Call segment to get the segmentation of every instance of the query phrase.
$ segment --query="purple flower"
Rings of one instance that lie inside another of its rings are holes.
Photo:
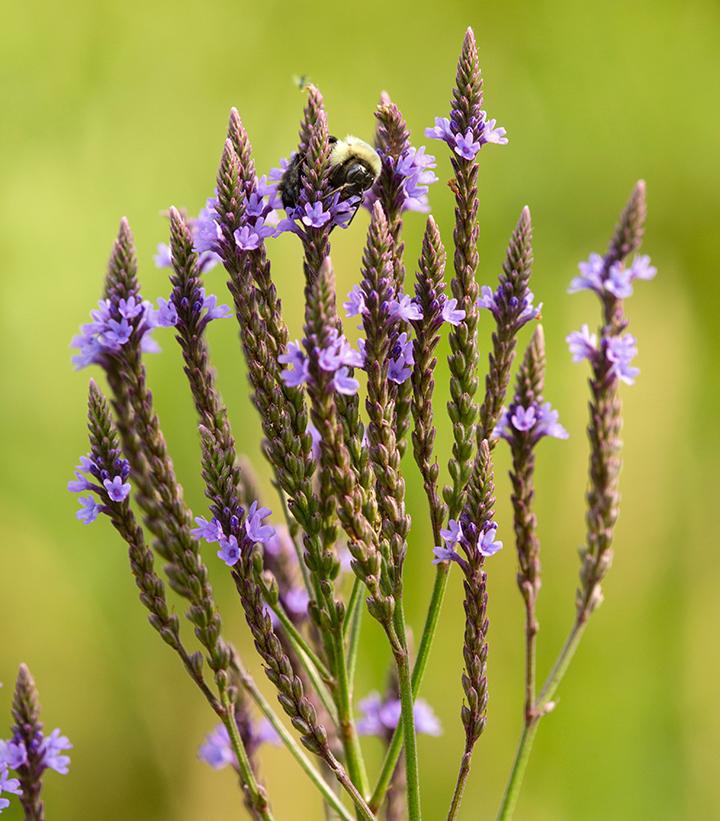
[[[130,321],[144,313],[148,307],[148,303],[142,301],[131,295],[127,300],[123,298],[119,299],[117,305],[117,309],[120,316]]]
[[[356,284],[349,293],[347,299],[343,305],[345,309],[347,317],[362,315],[365,309],[365,302],[363,290],[360,285]]]
[[[538,439],[544,436],[561,439],[568,439],[569,435],[565,428],[559,422],[559,415],[558,411],[553,409],[550,403],[544,403],[537,413],[537,422],[534,432],[534,436]]]
[[[272,236],[275,232],[275,228],[266,224],[265,218],[260,216],[251,224],[244,224],[234,232],[235,241],[237,246],[243,250],[254,250],[258,248],[266,237]]]
[[[357,722],[357,730],[360,735],[371,735],[384,737],[390,733],[398,726],[401,714],[401,704],[399,699],[393,698],[383,702],[379,694],[373,692],[359,702],[358,706],[362,712],[362,716]],[[416,732],[436,736],[441,735],[441,726],[432,709],[427,702],[422,699],[417,699],[414,704],[413,710]]]
[[[505,128],[496,126],[496,119],[493,118],[485,121],[483,132],[483,138],[485,143],[492,143],[502,145],[509,143],[505,133],[507,133]],[[482,116],[486,116],[485,112],[481,112]]]
[[[349,375],[349,367],[343,366],[336,371],[333,377],[333,385],[335,390],[339,393],[346,395],[352,395],[356,394],[359,388],[359,384],[358,380]]]
[[[222,239],[222,232],[219,224],[217,220],[217,214],[216,210],[217,202],[216,198],[208,198],[206,205],[200,212],[193,225],[194,241],[195,250],[200,254],[207,252],[217,252],[220,246]]]
[[[15,770],[27,763],[27,751],[24,742],[20,740],[16,741],[11,740],[7,741],[0,740],[0,767],[5,767]]]
[[[598,353],[596,334],[590,333],[588,325],[583,324],[580,331],[573,332],[566,337],[573,362],[579,362],[585,359],[592,360]]]
[[[218,557],[229,566],[233,566],[239,561],[240,555],[240,550],[237,539],[234,535],[230,535],[228,538],[222,537],[219,540],[221,548],[217,553]]]
[[[587,261],[579,263],[580,276],[576,277],[572,280],[568,289],[568,293],[574,293],[583,290],[592,290],[600,293],[602,289],[602,281],[604,273],[604,259],[596,253],[592,253]]]
[[[176,325],[178,321],[178,316],[176,308],[171,298],[168,302],[162,298],[158,298],[158,307],[153,316],[153,320],[154,324],[163,327],[172,327]]]
[[[517,405],[511,417],[511,421],[516,430],[525,432],[529,430],[536,424],[536,413],[535,406],[531,405],[526,409],[521,405]]]
[[[156,267],[159,268],[168,268],[172,267],[172,262],[170,248],[168,244],[164,243],[159,243],[153,259]]]
[[[357,367],[363,367],[364,363],[364,359],[360,353],[352,348],[344,335],[339,335],[337,329],[332,329],[329,336],[329,340],[325,347],[319,350],[318,357],[318,363],[321,369],[327,372],[333,373],[344,366]]]
[[[92,488],[93,486],[80,472],[82,468],[79,466],[74,472],[76,479],[68,482],[67,489],[71,492],[78,493]]]
[[[227,728],[224,724],[218,724],[206,737],[205,741],[198,751],[198,757],[214,769],[218,770],[228,766],[237,766],[237,761],[232,747]],[[247,747],[251,747],[264,743],[270,743],[275,744],[279,743],[279,737],[271,724],[265,717],[254,723],[250,731],[253,738],[244,740]]]
[[[274,536],[275,532],[272,526],[263,524],[263,520],[272,513],[270,509],[265,507],[258,507],[258,502],[254,501],[249,508],[245,522],[245,529],[248,536],[253,542],[265,543]]]
[[[459,563],[461,562],[461,558],[453,548],[445,546],[437,546],[433,548],[434,558],[432,562],[435,565],[445,561],[455,561]]]
[[[45,737],[42,743],[41,749],[43,758],[43,763],[46,767],[64,775],[68,773],[70,761],[70,757],[61,753],[67,750],[72,749],[72,745],[67,737],[60,734],[60,730],[56,727],[50,735]]]
[[[293,587],[283,593],[282,598],[283,603],[289,615],[298,618],[306,615],[309,602],[309,596],[307,590],[303,587]]]
[[[116,350],[123,346],[130,338],[132,334],[132,327],[126,318],[122,318],[121,320],[109,319],[102,333],[102,341],[106,347]]]
[[[16,778],[9,778],[8,769],[5,765],[0,766],[0,793],[5,792],[9,794],[20,795],[22,794],[19,780]],[[0,812],[10,806],[10,803],[8,799],[0,797]]]
[[[632,280],[636,279],[649,280],[655,277],[657,271],[656,267],[651,265],[650,257],[647,255],[641,255],[635,257],[631,266],[630,273]]]
[[[221,769],[229,765],[235,765],[236,759],[231,744],[227,728],[224,724],[218,724],[206,738],[198,753],[198,757],[214,769]]]
[[[454,144],[453,148],[456,153],[467,160],[473,160],[482,146],[481,142],[474,137],[472,130],[468,129],[465,134],[458,134],[454,135]]]
[[[214,295],[205,296],[205,289],[201,287],[200,291],[202,299],[202,308],[207,312],[202,320],[206,323],[215,319],[228,318],[232,316],[232,310],[227,304],[217,305],[217,297]]]
[[[435,127],[425,129],[425,136],[431,139],[436,139],[444,141],[450,146],[454,140],[454,134],[449,119],[447,118],[435,117]]]
[[[226,537],[219,522],[214,517],[211,521],[207,521],[204,517],[198,516],[194,519],[198,526],[190,530],[193,537],[197,539],[203,539],[209,543],[217,542]]]
[[[329,211],[325,211],[322,202],[314,202],[313,204],[307,203],[304,206],[304,212],[301,217],[302,222],[307,226],[312,227],[319,228],[326,224],[331,220],[332,216]]]
[[[454,298],[449,299],[445,298],[442,307],[442,320],[456,327],[466,316],[466,312],[462,309],[458,309],[456,308],[458,300]]]
[[[281,372],[281,377],[284,383],[289,387],[296,387],[307,382],[309,375],[307,358],[301,348],[299,342],[295,341],[288,344],[287,353],[281,354],[278,358],[279,363],[289,366]]]
[[[397,341],[391,352],[392,359],[389,364],[388,371],[388,378],[395,383],[401,384],[407,380],[411,374],[414,362],[413,349],[413,344],[407,333],[403,332],[399,336]]]
[[[620,263],[615,263],[610,268],[604,283],[604,289],[620,300],[632,296],[633,290],[631,282],[631,274],[630,269],[623,268]]]
[[[573,293],[583,290],[591,290],[602,296],[607,292],[618,299],[628,298],[633,292],[632,282],[636,279],[651,279],[657,274],[657,269],[651,265],[649,256],[645,255],[636,256],[630,268],[625,268],[621,262],[614,263],[606,271],[606,264],[604,258],[598,254],[593,253],[586,262],[579,263],[580,276],[576,277],[571,281],[568,292]]]
[[[622,336],[613,336],[606,340],[606,356],[611,365],[611,373],[626,384],[632,385],[640,372],[638,368],[631,366],[631,361],[637,353],[636,339],[629,333]]]
[[[559,422],[559,413],[552,408],[550,403],[539,404],[534,402],[527,409],[519,404],[512,404],[509,409],[504,409],[493,433],[494,438],[502,438],[511,443],[518,441],[518,433],[527,435],[533,445],[546,436],[562,439],[568,438],[568,433]]]
[[[307,430],[311,437],[312,441],[312,455],[314,459],[319,460],[321,454],[320,450],[321,440],[321,435],[317,427],[313,424],[311,420],[308,420]]]
[[[392,187],[400,191],[403,197],[401,211],[411,211],[426,213],[430,210],[428,198],[429,185],[437,181],[437,177],[432,170],[436,165],[436,160],[434,156],[427,154],[424,146],[417,148],[407,144],[396,159],[380,152],[384,171],[392,177]],[[365,194],[363,205],[370,210],[378,199],[381,185],[377,184]]]
[[[425,135],[430,138],[444,141],[453,151],[466,160],[473,160],[482,146],[488,143],[503,145],[508,143],[505,128],[496,126],[496,119],[487,119],[487,113],[481,110],[478,117],[473,117],[472,127],[466,129],[464,133],[460,132],[454,122],[447,118],[436,118],[434,127],[425,129]]]
[[[415,321],[423,319],[423,314],[420,306],[408,295],[402,294],[399,301],[396,299],[391,299],[388,304],[388,313],[391,318],[404,321]]]
[[[503,546],[502,541],[496,541],[495,538],[497,530],[497,526],[494,524],[490,524],[479,539],[478,544],[479,552],[485,557],[490,557],[499,551]]]
[[[84,524],[89,524],[95,521],[102,509],[101,505],[97,503],[93,497],[89,496],[81,496],[78,500],[82,508],[76,512],[76,518]]]
[[[455,547],[461,540],[463,536],[462,526],[461,526],[460,522],[454,519],[450,519],[448,523],[448,528],[440,531],[441,536],[449,547]]]
[[[123,502],[128,496],[132,486],[127,482],[123,483],[123,480],[121,476],[114,476],[112,480],[108,479],[103,480],[103,484],[111,500],[117,502]]]

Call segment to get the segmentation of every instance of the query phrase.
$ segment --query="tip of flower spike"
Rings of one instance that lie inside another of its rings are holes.
[[[380,94],[379,102],[378,106],[381,107],[388,106],[392,104],[392,99],[387,91],[383,90]]]

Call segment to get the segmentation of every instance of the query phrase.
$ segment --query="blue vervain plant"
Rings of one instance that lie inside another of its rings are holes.
[[[436,717],[419,695],[453,564],[463,576],[465,618],[461,716],[465,738],[447,818],[459,813],[476,745],[488,719],[489,561],[502,547],[495,515],[493,452],[500,440],[509,444],[518,585],[525,610],[525,692],[522,737],[498,817],[511,818],[535,734],[597,605],[612,556],[612,538],[619,507],[621,382],[633,384],[636,347],[623,308],[635,281],[656,274],[647,256],[630,257],[641,243],[645,218],[645,184],[637,184],[604,256],[592,255],[569,290],[593,290],[601,301],[602,321],[597,334],[584,327],[567,338],[573,358],[591,363],[587,529],[572,631],[544,685],[536,686],[537,600],[541,583],[540,546],[533,507],[536,448],[542,437],[567,438],[556,411],[543,398],[546,347],[530,283],[533,262],[531,211],[524,207],[511,236],[496,288],[478,286],[478,168],[483,146],[507,143],[506,133],[483,110],[483,86],[473,31],[464,38],[448,117],[438,117],[425,136],[444,142],[450,154],[455,212],[449,293],[445,284],[446,253],[437,223],[428,216],[414,284],[410,289],[402,225],[408,212],[427,213],[436,159],[412,143],[402,112],[384,92],[376,111],[377,181],[362,194],[334,186],[333,144],[321,93],[310,85],[296,153],[268,175],[257,178],[249,137],[236,110],[231,113],[213,195],[196,219],[170,208],[170,243],[158,248],[157,264],[170,269],[171,295],[154,306],[141,297],[132,233],[123,219],[110,259],[102,299],[76,340],[76,366],[100,365],[110,398],[91,380],[88,400],[89,454],[83,457],[69,489],[81,493],[78,518],[86,524],[105,515],[128,546],[130,566],[151,624],[178,657],[219,721],[199,751],[208,765],[235,769],[249,815],[265,820],[274,817],[256,757],[262,742],[283,744],[321,794],[328,811],[341,818],[421,819],[420,770],[415,734],[440,732]],[[155,347],[151,332],[159,326],[174,327],[196,413],[208,515],[195,517],[184,500],[149,389],[143,357]],[[240,454],[215,377],[205,336],[208,322],[235,315],[247,367],[250,395],[261,417],[263,444],[283,522],[270,518],[248,461]],[[413,546],[402,457],[409,442],[422,480],[434,542],[435,582],[415,654],[405,620],[406,554]],[[209,577],[224,565],[231,575],[257,652],[293,733],[253,679],[224,629]],[[290,341],[265,242],[285,231],[296,234],[302,246],[305,306],[303,340]],[[343,306],[346,317],[358,317],[364,337],[355,349],[345,336],[330,254],[332,231],[348,228],[360,206],[371,212],[359,279]],[[394,663],[384,695],[376,692],[356,704],[354,680],[363,609],[382,626]],[[437,345],[445,329],[449,336],[449,415],[453,439],[448,486],[441,491],[433,403]],[[480,365],[479,324],[484,309],[494,323],[482,396],[478,396]],[[366,772],[361,735],[382,737],[387,748],[379,774]],[[206,292],[205,273],[219,264],[225,268],[232,309]],[[528,322],[536,324],[517,373],[514,397],[506,401],[519,335]],[[5,790],[22,787],[24,804],[36,802],[31,756]],[[167,585],[184,599],[195,638],[185,635],[165,596]],[[297,185],[293,201],[286,197],[289,174]],[[218,559],[206,558],[204,544],[216,545]]]

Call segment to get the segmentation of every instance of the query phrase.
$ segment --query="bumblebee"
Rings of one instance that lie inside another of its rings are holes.
[[[381,172],[381,160],[376,150],[366,142],[349,134],[343,141],[330,135],[329,140],[331,145],[329,182],[331,187],[331,193],[339,193],[342,200],[355,196],[360,196],[374,185]],[[296,154],[283,175],[278,188],[283,205],[287,209],[295,207],[298,203],[300,197],[302,172],[305,161],[304,155]]]

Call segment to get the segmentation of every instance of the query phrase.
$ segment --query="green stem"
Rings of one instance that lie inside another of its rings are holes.
[[[258,784],[253,771],[252,766],[237,728],[233,705],[225,689],[221,694],[221,700],[224,710],[223,722],[226,727],[237,761],[242,783],[248,794],[248,801],[255,814],[264,821],[274,821],[264,789]]]
[[[442,563],[437,566],[436,577],[415,663],[412,672],[412,691],[413,697],[417,697],[427,664],[446,590],[449,571],[449,563]],[[370,805],[373,810],[377,811],[382,804],[399,758],[403,742],[404,723],[401,717],[386,752],[381,771],[370,801]]]
[[[348,613],[346,618],[350,623],[347,639],[348,644],[347,651],[347,661],[349,685],[351,697],[353,692],[358,653],[361,628],[364,609],[362,606],[362,596],[358,593],[354,603],[352,597],[355,592],[355,584],[348,606]],[[361,591],[363,586],[361,582],[357,585]],[[360,581],[356,576],[356,582]]]
[[[419,767],[414,720],[414,709],[413,686],[411,678],[409,653],[407,647],[405,621],[402,598],[398,596],[395,612],[396,629],[403,651],[395,653],[401,705],[401,712],[404,740],[407,780],[407,796],[409,817],[410,821],[420,821],[421,817]]]
[[[465,750],[462,760],[455,787],[453,794],[450,808],[447,817],[447,821],[453,821],[456,816],[463,798],[465,788],[470,769],[470,765],[472,754],[472,748]]]
[[[353,616],[360,607],[362,603],[361,598],[364,585],[358,576],[355,576],[350,596],[348,600],[347,609],[347,614],[343,622],[343,632],[346,638],[353,626]]]
[[[352,712],[352,703],[342,630],[342,625],[338,624],[334,634],[334,651],[336,666],[336,686],[335,690],[340,732],[348,770],[350,778],[364,797],[370,790],[361,747]]]
[[[540,719],[552,709],[552,700],[567,670],[587,625],[587,616],[581,616],[575,623],[545,683],[535,704],[531,715],[527,716],[511,772],[498,813],[498,821],[509,821],[512,817],[518,798],[528,761]]]
[[[252,678],[240,664],[239,660],[235,656],[234,663],[244,687],[258,707],[274,728],[283,743],[311,781],[318,789],[327,803],[331,805],[344,821],[354,821],[353,817],[307,756],[302,748],[292,736],[259,689]]]

